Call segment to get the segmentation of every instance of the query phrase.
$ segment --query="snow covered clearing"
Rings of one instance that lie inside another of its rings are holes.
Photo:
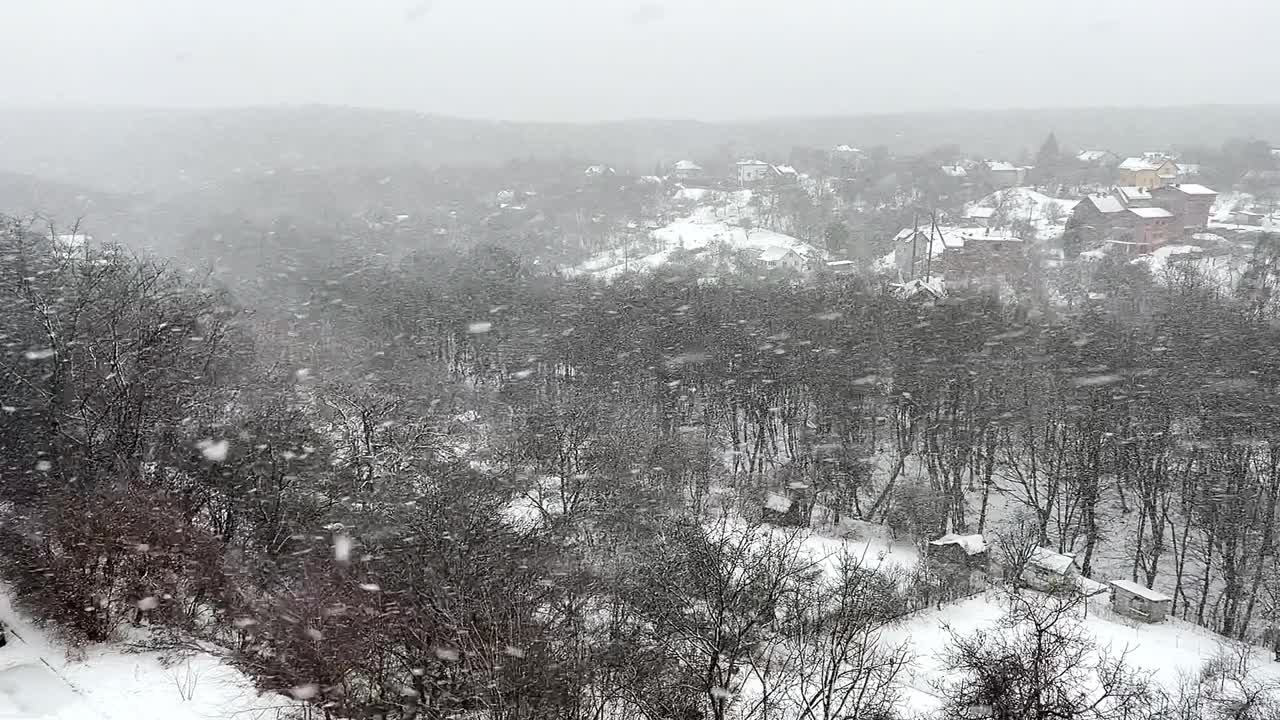
[[[297,707],[297,702],[282,696],[258,693],[248,678],[213,654],[203,653],[178,658],[167,666],[156,652],[128,653],[111,646],[90,646],[80,659],[69,659],[66,649],[13,610],[7,589],[0,588],[0,619],[10,630],[8,644],[0,648],[0,718],[47,718],[53,720],[199,720],[236,717],[246,720],[272,720],[284,716],[283,711]]]
[[[785,248],[806,259],[825,260],[825,253],[815,247],[793,237],[768,230],[743,228],[724,222],[712,222],[691,218],[678,221],[653,231],[651,237],[658,249],[653,252],[622,257],[617,249],[591,259],[577,268],[577,272],[589,273],[600,279],[614,279],[626,273],[652,270],[671,262],[680,253],[710,253],[707,260],[717,260],[730,270],[741,270],[733,262],[733,255],[740,253],[755,256],[768,249]]]
[[[1066,222],[1078,201],[1050,197],[1028,187],[1017,187],[995,192],[972,205],[966,210],[971,211],[976,208],[993,208],[1010,221],[1029,221],[1035,229],[1036,235],[1035,239],[1050,239],[1064,232]]]
[[[1100,647],[1114,654],[1125,652],[1128,663],[1149,673],[1152,679],[1168,688],[1174,688],[1181,674],[1196,674],[1205,661],[1217,655],[1226,639],[1202,628],[1176,619],[1153,624],[1146,624],[1120,617],[1109,609],[1107,595],[1090,600],[1079,622]],[[935,710],[942,704],[934,689],[946,675],[941,655],[950,638],[947,628],[961,635],[974,633],[990,627],[1000,619],[1006,609],[998,593],[990,592],[981,595],[910,616],[906,621],[886,631],[882,637],[891,642],[907,642],[915,656],[914,673],[905,692],[905,705],[917,713]],[[1280,680],[1280,664],[1273,663],[1260,649],[1254,652],[1256,671],[1263,676]]]

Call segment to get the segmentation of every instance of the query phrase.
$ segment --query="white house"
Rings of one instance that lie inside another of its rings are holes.
[[[806,267],[806,260],[793,249],[783,246],[770,246],[763,250],[758,257],[759,262],[772,270],[785,269],[803,273]]]
[[[690,160],[681,160],[674,165],[674,174],[676,178],[684,180],[701,176],[704,170],[701,166]]]
[[[756,160],[741,160],[736,163],[739,184],[746,185],[758,183],[766,179],[772,170],[770,164]]]

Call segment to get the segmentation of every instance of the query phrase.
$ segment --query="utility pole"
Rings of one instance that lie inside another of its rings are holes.
[[[912,247],[911,262],[908,280],[915,279],[917,255],[917,247],[916,247],[918,232],[918,214],[913,214],[913,232],[911,238]]]
[[[934,239],[934,232],[937,228],[936,221],[936,210],[931,212],[931,220],[929,241],[928,252],[926,262],[926,274],[925,278],[926,282],[931,281],[931,272],[932,250]]]

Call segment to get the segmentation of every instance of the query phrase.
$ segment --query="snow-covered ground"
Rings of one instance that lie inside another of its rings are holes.
[[[1053,239],[1061,234],[1078,200],[1053,198],[1026,187],[1017,187],[998,191],[974,203],[972,207],[997,208],[1011,220],[1025,220],[1031,222],[1036,231],[1036,237],[1027,239]]]
[[[793,237],[764,229],[748,229],[723,222],[707,220],[697,213],[691,218],[677,221],[652,232],[651,237],[657,249],[641,255],[633,250],[613,250],[590,259],[577,268],[575,272],[588,273],[600,279],[612,279],[629,272],[641,272],[655,269],[669,263],[680,252],[701,252],[720,249],[727,255],[724,259],[731,262],[731,256],[739,252],[754,256],[771,248],[786,248],[806,259],[825,260],[825,254],[817,248]]]
[[[214,655],[203,653],[181,658],[166,666],[156,652],[128,653],[111,646],[88,647],[82,658],[68,659],[66,650],[42,631],[15,613],[6,590],[0,587],[0,619],[12,630],[7,645],[0,648],[0,719],[113,720],[209,720],[213,718],[236,718],[246,720],[273,720],[286,716],[284,711],[297,708],[299,703],[283,696],[258,694],[249,679]]]
[[[1079,621],[1100,648],[1108,649],[1113,654],[1126,653],[1126,662],[1147,672],[1153,680],[1172,689],[1182,673],[1196,674],[1206,660],[1218,654],[1224,638],[1197,626],[1175,619],[1168,619],[1160,623],[1145,624],[1116,615],[1109,609],[1107,595],[1089,600],[1087,612]],[[913,674],[905,691],[905,703],[912,711],[927,712],[935,709],[941,704],[933,689],[946,675],[941,656],[950,638],[947,628],[963,636],[994,626],[1006,610],[998,594],[990,592],[976,597],[946,605],[941,609],[917,613],[885,633],[884,639],[895,643],[906,642],[915,656]],[[1280,664],[1274,663],[1260,648],[1254,651],[1256,673],[1280,681]]]

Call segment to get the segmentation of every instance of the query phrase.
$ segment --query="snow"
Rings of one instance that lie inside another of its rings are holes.
[[[967,177],[967,171],[963,166],[957,165],[942,165],[941,170],[945,176],[956,178],[962,178]]]
[[[773,263],[782,259],[792,252],[791,248],[785,247],[774,246],[765,249],[757,258],[762,262],[769,263]]]
[[[965,218],[978,219],[991,219],[995,214],[997,209],[990,207],[974,207],[968,209],[965,213]]]
[[[979,534],[959,535],[952,533],[949,533],[936,540],[930,542],[930,545],[936,546],[957,545],[961,547],[968,556],[973,556],[984,552],[988,549],[983,535]]]
[[[788,250],[803,258],[825,259],[825,253],[817,248],[791,236],[764,229],[748,229],[723,222],[707,221],[712,209],[700,208],[692,217],[674,222],[651,232],[651,239],[659,249],[647,254],[624,260],[616,250],[588,261],[576,270],[590,273],[600,279],[613,279],[630,272],[653,270],[670,262],[679,251],[695,252],[720,247],[732,253],[743,251],[757,257],[764,251],[781,252],[783,257]]]
[[[1050,197],[1027,187],[1016,187],[995,192],[974,204],[975,207],[1003,208],[1009,218],[1030,221],[1036,231],[1035,239],[1051,239],[1061,234],[1065,229],[1065,225],[1078,201]],[[1049,223],[1049,215],[1055,211],[1059,218],[1057,223]]]
[[[1110,153],[1105,150],[1086,150],[1081,152],[1076,156],[1079,161],[1093,163],[1098,162],[1107,157]]]
[[[673,194],[673,199],[677,201],[696,202],[700,202],[713,195],[714,191],[704,188],[686,188],[682,187]]]
[[[1185,194],[1192,195],[1216,195],[1217,191],[1200,184],[1185,183],[1169,186]]]
[[[1105,214],[1109,214],[1122,212],[1126,209],[1120,199],[1110,195],[1102,194],[1090,194],[1087,199],[1095,208],[1099,212]]]
[[[11,630],[8,644],[0,649],[0,718],[44,718],[48,720],[203,720],[227,717],[275,717],[275,711],[297,706],[287,698],[277,695],[259,695],[249,679],[212,653],[196,653],[165,665],[157,652],[125,652],[112,646],[89,646],[82,659],[68,660],[66,650],[13,610],[7,590],[0,587],[0,618]]]
[[[1146,219],[1152,219],[1169,218],[1173,217],[1173,213],[1164,208],[1154,207],[1140,207],[1138,208],[1130,208],[1128,211],[1140,217]]]
[[[675,169],[679,171],[700,171],[704,169],[701,166],[689,160],[680,160],[675,165]]]
[[[1126,159],[1119,165],[1119,169],[1131,171],[1154,170],[1158,169],[1159,165],[1144,158],[1136,157],[1131,157]]]
[[[1000,161],[987,161],[985,164],[990,171],[997,172],[1008,172],[1017,170],[1016,166],[1008,162]]]
[[[791,500],[781,495],[774,493],[769,493],[766,499],[765,506],[769,510],[780,513],[784,513],[789,512],[793,504]]]
[[[198,442],[198,447],[206,459],[212,462],[225,462],[229,448],[229,442],[224,439],[216,441],[210,438]]]
[[[1152,195],[1148,189],[1136,186],[1118,186],[1116,189],[1124,203],[1129,204],[1138,201],[1148,201],[1152,199]]]
[[[1151,589],[1132,581],[1120,579],[1110,581],[1110,585],[1148,600],[1157,602],[1172,601],[1171,597]]]
[[[1184,673],[1197,674],[1204,662],[1217,655],[1227,640],[1207,630],[1173,618],[1150,624],[1129,620],[1111,611],[1105,598],[1090,600],[1079,622],[1082,628],[1099,646],[1115,654],[1127,651],[1126,662],[1140,671],[1145,671],[1156,682],[1170,689],[1174,688]],[[882,636],[885,641],[906,643],[915,656],[914,671],[904,691],[904,704],[914,712],[933,712],[942,705],[933,688],[947,677],[941,655],[950,638],[948,627],[962,636],[993,629],[1004,613],[1004,607],[998,594],[989,592],[975,597],[912,615],[902,624],[888,629]],[[1280,680],[1280,665],[1273,663],[1260,651],[1255,651],[1256,671],[1260,677]]]
[[[1058,575],[1066,574],[1073,564],[1075,559],[1071,556],[1058,553],[1044,547],[1039,547],[1034,549],[1028,561],[1031,564],[1045,569]]]

